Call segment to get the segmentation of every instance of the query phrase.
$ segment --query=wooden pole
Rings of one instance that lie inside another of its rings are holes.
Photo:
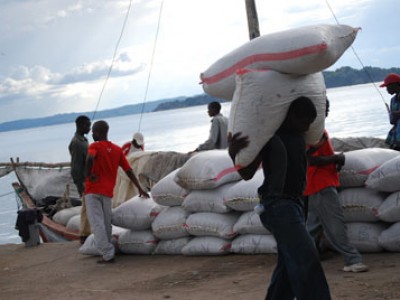
[[[250,40],[260,36],[259,25],[257,12],[256,7],[255,0],[245,0],[246,4],[246,9],[248,22],[249,34]]]

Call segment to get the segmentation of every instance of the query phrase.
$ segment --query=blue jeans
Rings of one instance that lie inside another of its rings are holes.
[[[350,265],[362,262],[362,258],[361,255],[355,247],[350,244],[347,234],[347,227],[344,220],[343,210],[340,203],[338,193],[336,187],[328,187],[315,194],[309,196],[309,208],[307,224],[307,228],[310,233],[316,242],[324,230],[326,237],[336,251],[337,251],[343,255],[345,265]]]
[[[323,269],[320,262],[318,253],[313,240],[306,229],[302,206],[299,200],[284,198],[271,198],[267,200],[263,200],[265,210],[260,216],[261,222],[275,236],[278,251],[277,264],[272,275],[266,298],[264,299],[283,300],[292,300],[296,297],[297,300],[322,300],[331,299],[329,289]]]

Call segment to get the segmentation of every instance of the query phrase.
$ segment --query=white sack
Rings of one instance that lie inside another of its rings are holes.
[[[378,208],[377,213],[377,217],[381,220],[386,222],[393,223],[400,222],[400,191],[391,194],[387,197],[385,198],[383,202]]]
[[[101,254],[96,247],[94,240],[94,234],[90,234],[86,239],[83,245],[81,246],[80,247],[78,252],[82,254],[91,255],[101,255]],[[113,236],[111,242],[116,247],[116,251],[119,251],[117,243],[118,238],[122,232],[127,231],[127,229],[122,228],[114,226],[112,226],[112,234]]]
[[[326,89],[324,79],[322,73],[317,73],[309,75],[289,75],[267,70],[241,70],[236,77],[236,87],[230,111],[228,130],[232,135],[238,132],[242,132],[242,136],[249,136],[249,145],[237,154],[235,160],[235,165],[242,167],[248,166],[256,157],[264,146],[276,132],[281,125],[285,118],[290,105],[295,99],[301,96],[306,96],[311,99],[315,106],[317,111],[317,118],[310,126],[309,130],[306,134],[306,142],[309,144],[314,144],[318,142],[322,136],[325,125],[326,97]]]
[[[366,187],[376,190],[384,192],[391,192],[400,191],[400,156],[391,159],[385,162],[371,173],[369,174],[367,179],[365,183]]]
[[[190,190],[201,189],[212,189],[229,182],[239,181],[241,177],[234,167],[232,160],[226,150],[210,150],[208,151],[204,151],[197,154],[192,157],[180,168],[175,177],[175,181],[182,187]]]
[[[393,224],[388,228],[382,231],[378,238],[378,242],[381,247],[388,251],[395,252],[400,252],[400,223],[398,222]]]
[[[237,233],[233,231],[233,227],[237,220],[239,216],[236,212],[232,212],[224,214],[213,213],[209,212],[202,212],[198,213],[194,213],[189,216],[186,221],[187,230],[191,235],[200,236],[214,236],[226,239],[232,239]]]
[[[94,235],[92,234],[90,234],[86,239],[83,245],[81,245],[78,251],[80,254],[93,255],[101,255],[99,251],[97,249],[94,242]]]
[[[67,230],[71,231],[75,231],[79,232],[80,230],[80,222],[81,218],[80,214],[78,214],[70,218],[66,226]]]
[[[186,236],[190,235],[189,234],[186,229],[186,219],[190,213],[181,207],[177,206],[175,207],[168,207],[159,214],[154,220],[151,225],[152,231],[155,236],[159,239],[174,239]]]
[[[163,207],[154,202],[153,198],[143,198],[138,196],[134,196],[134,197],[123,203],[117,207],[112,210],[112,224],[125,228],[135,230],[139,230],[150,229],[152,222],[155,218],[165,207]]]
[[[347,235],[351,244],[356,247],[357,250],[362,253],[373,252],[380,252],[384,249],[378,244],[378,239],[381,233],[386,229],[386,225],[382,223],[374,222],[376,223],[347,223]]]
[[[277,244],[275,238],[271,235],[261,235],[247,234],[245,235],[240,235],[232,241],[231,252],[239,254],[268,254],[277,253]]]
[[[160,240],[157,245],[153,253],[153,254],[158,255],[181,255],[183,247],[188,244],[191,239],[191,237],[187,236],[179,238],[175,239],[165,240]]]
[[[384,163],[400,155],[400,152],[391,149],[373,148],[366,148],[368,149],[363,149],[351,151],[345,153],[345,163],[340,172],[339,175],[340,182],[342,187],[357,187],[364,186],[365,182],[370,174]]]
[[[189,192],[188,190],[183,188],[176,183],[174,179],[176,175],[180,168],[178,168],[170,173],[159,181],[152,187],[151,192],[152,197],[156,203],[165,206],[177,206],[181,205],[185,197]]]
[[[150,230],[139,231],[127,230],[120,235],[118,241],[119,250],[123,253],[128,254],[152,254],[154,251],[158,241],[151,232]]]
[[[195,237],[185,245],[182,249],[182,255],[220,255],[229,254],[231,246],[231,241],[226,240],[221,238],[210,236],[205,236],[201,237]]]
[[[358,29],[345,25],[328,25],[323,24],[296,28],[261,36],[257,38],[253,39],[219,59],[200,75],[203,85],[204,91],[210,95],[221,98],[231,100],[235,87],[234,77],[236,70],[244,68],[265,69],[270,69],[284,73],[302,75],[320,72],[332,65],[339,59],[344,52],[353,42],[356,36]]]
[[[77,207],[66,208],[59,211],[52,217],[52,220],[57,223],[62,225],[66,226],[68,222],[73,216],[78,215],[79,215],[81,210],[81,206],[75,206]]]
[[[260,217],[255,211],[250,211],[242,213],[238,220],[235,224],[233,228],[234,232],[236,232],[241,235],[249,234],[256,235],[267,235],[271,234],[262,224]]]
[[[385,195],[376,191],[364,188],[347,188],[339,192],[339,200],[343,209],[344,217],[345,222],[372,222],[380,220],[377,216],[378,209],[385,199]]]
[[[259,202],[258,194],[257,190],[262,184],[264,180],[263,169],[258,169],[252,179],[247,181],[243,180],[237,182],[230,188],[225,196],[225,204],[229,207],[236,211],[252,211]]]
[[[182,204],[184,209],[190,212],[206,212],[225,213],[231,211],[231,208],[230,208],[224,204],[224,198],[227,193],[234,183],[228,183],[214,189],[208,190],[192,190],[185,198]]]

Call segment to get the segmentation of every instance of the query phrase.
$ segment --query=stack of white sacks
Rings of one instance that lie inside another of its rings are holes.
[[[306,137],[309,144],[316,143],[322,135],[324,128],[326,89],[321,71],[334,64],[354,41],[358,30],[346,25],[316,25],[289,30],[267,35],[254,39],[222,57],[201,74],[203,89],[212,96],[232,100],[228,130],[232,133],[241,132],[249,137],[250,145],[238,154],[233,164],[226,151],[210,151],[198,154],[190,159],[182,168],[166,176],[152,188],[152,199],[133,198],[113,210],[113,225],[128,228],[119,235],[119,244],[121,251],[126,253],[151,254],[216,255],[230,253],[276,253],[276,245],[272,236],[261,224],[258,216],[253,211],[253,207],[258,203],[257,190],[264,178],[260,170],[251,181],[242,181],[236,170],[251,163],[259,152],[280,126],[292,101],[301,96],[308,96],[316,106],[317,118],[311,125]]]
[[[376,252],[387,251],[400,252],[400,152],[394,150],[377,148],[371,148],[369,149],[356,150],[345,153],[346,161],[344,166],[340,173],[341,188],[339,194],[340,200],[343,208],[348,231],[348,235],[351,243],[353,243],[360,252]]]
[[[264,179],[261,168],[250,181],[245,181],[241,179],[226,151],[222,150],[213,150],[200,153],[193,157],[181,168],[174,171],[157,183],[153,188],[149,199],[134,197],[113,210],[113,234],[119,236],[118,243],[120,251],[127,254],[219,255],[231,253],[246,254],[261,254],[276,253],[276,243],[274,237],[262,225],[259,217],[253,210],[258,203],[257,189],[262,183]],[[400,252],[400,152],[388,149],[375,148],[345,152],[346,162],[340,173],[341,188],[339,194],[345,217],[350,242],[362,253],[387,251]],[[86,254],[98,255],[91,235],[79,252]],[[73,218],[79,218],[79,214],[72,218],[70,213],[70,222],[78,222]]]

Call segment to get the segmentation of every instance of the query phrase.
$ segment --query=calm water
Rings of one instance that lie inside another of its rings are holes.
[[[187,152],[193,150],[207,138],[210,124],[206,105],[183,109],[144,114],[141,121],[139,115],[134,115],[107,119],[110,125],[109,139],[120,145],[131,139],[133,133],[138,130],[140,124],[140,131],[144,133],[146,150],[153,151],[168,151]],[[332,137],[369,136],[384,138],[390,127],[386,109],[381,96],[372,84],[341,88],[328,89],[328,94],[331,104],[331,112],[326,122],[326,126]],[[0,162],[8,162],[11,157],[19,157],[21,161],[54,162],[69,161],[68,144],[75,130],[75,123],[31,129],[0,133],[1,148],[0,157]],[[15,228],[17,206],[15,196],[12,192],[11,182],[16,181],[14,175],[9,175],[0,179],[0,244],[22,242]],[[222,110],[223,115],[229,115],[230,103],[224,103]],[[379,89],[387,103],[390,98],[384,89]]]

